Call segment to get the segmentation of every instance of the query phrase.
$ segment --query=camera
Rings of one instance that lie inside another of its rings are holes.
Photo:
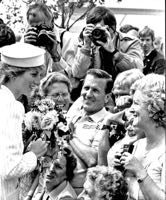
[[[121,155],[125,152],[127,152],[132,153],[134,146],[135,145],[129,144],[124,144],[123,147],[123,153],[122,151]],[[115,166],[116,169],[122,172],[124,171],[124,166],[122,165],[118,166]],[[116,156],[116,159],[117,157],[120,161],[121,156]]]
[[[110,134],[109,140],[110,146],[113,146],[115,143],[123,138],[124,138],[126,130],[125,129],[124,125],[121,124],[117,122],[112,122],[110,126],[111,132],[111,136]]]
[[[36,30],[33,30],[38,34],[37,39],[38,40],[34,43],[30,43],[36,46],[42,46],[44,47],[50,44],[52,44],[52,42],[48,33],[46,32],[51,31],[53,31],[53,28],[45,25],[46,24],[42,24],[35,26]]]
[[[97,40],[105,43],[107,42],[107,35],[105,31],[105,29],[98,27],[94,28],[94,29],[91,34],[91,37],[90,37],[93,43],[97,46],[98,46],[100,45],[96,42]]]

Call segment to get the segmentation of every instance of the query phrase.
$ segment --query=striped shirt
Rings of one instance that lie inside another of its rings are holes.
[[[23,105],[17,101],[11,91],[6,87],[2,85],[0,89],[0,163],[1,161],[0,168],[0,200],[18,200],[18,190],[19,192],[18,183],[18,178],[35,169],[37,162],[37,157],[33,152],[29,152],[23,155],[22,127],[22,123],[25,111]]]

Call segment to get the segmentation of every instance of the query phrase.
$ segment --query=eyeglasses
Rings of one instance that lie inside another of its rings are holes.
[[[68,98],[69,94],[67,93],[56,93],[52,95],[49,95],[47,96],[53,99],[56,99],[57,100],[61,97],[64,99]]]

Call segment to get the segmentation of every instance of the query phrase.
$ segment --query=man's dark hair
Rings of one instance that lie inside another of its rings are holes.
[[[66,159],[67,164],[66,165],[66,173],[67,179],[68,181],[72,180],[72,179],[74,175],[74,169],[75,169],[77,165],[77,161],[75,157],[69,148],[65,147],[64,150],[64,155]]]
[[[119,30],[123,33],[127,33],[131,30],[139,31],[139,28],[131,25],[130,24],[126,24],[122,26],[121,26]]]
[[[0,48],[4,46],[14,44],[16,41],[16,37],[14,31],[9,27],[5,24],[4,23],[0,23]]]
[[[107,25],[115,31],[116,31],[116,19],[114,15],[110,9],[103,6],[97,6],[90,10],[90,11],[87,16],[86,21],[87,24],[95,24],[100,22],[103,21],[105,25]]]
[[[89,69],[86,74],[86,76],[89,75],[91,75],[97,78],[101,79],[105,79],[106,81],[105,93],[107,94],[111,93],[113,87],[113,83],[112,76],[105,71],[100,69]]]

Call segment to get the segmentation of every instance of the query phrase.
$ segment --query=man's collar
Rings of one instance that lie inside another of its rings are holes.
[[[149,51],[149,52],[145,54],[146,58],[148,56],[156,50],[153,48]]]
[[[93,121],[97,123],[98,122],[103,118],[104,118],[107,113],[108,113],[104,107],[103,109],[102,109],[94,114],[90,115],[88,115]]]

